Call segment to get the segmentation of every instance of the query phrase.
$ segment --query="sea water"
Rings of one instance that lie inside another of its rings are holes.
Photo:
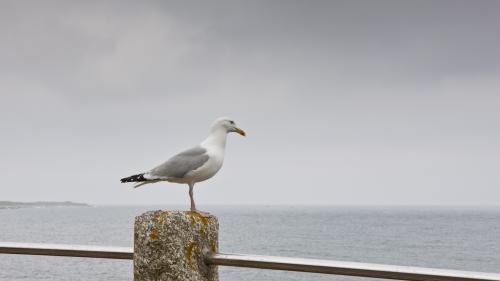
[[[220,225],[220,251],[225,252],[313,258],[443,268],[500,273],[500,208],[392,207],[368,207],[244,206],[207,206],[206,210],[218,216]],[[180,209],[170,206],[144,206],[138,207],[124,206],[118,207],[99,206],[87,207],[0,209],[0,241],[15,242],[53,243],[113,246],[133,246],[133,227],[134,217],[148,210],[167,209]],[[133,261],[120,260],[11,255],[0,255],[0,280],[133,280]],[[358,280],[362,281],[368,278],[345,277],[340,276],[224,267],[220,267],[220,280],[241,280],[245,281],[270,280]]]

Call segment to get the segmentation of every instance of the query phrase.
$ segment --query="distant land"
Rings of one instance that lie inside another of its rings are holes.
[[[51,207],[90,207],[90,205],[83,203],[78,203],[69,201],[59,202],[48,201],[26,202],[22,202],[4,201],[0,201],[0,209],[5,209],[28,208]]]

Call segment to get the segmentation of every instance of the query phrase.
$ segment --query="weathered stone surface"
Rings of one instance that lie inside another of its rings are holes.
[[[217,267],[206,265],[203,259],[204,253],[218,250],[218,221],[216,217],[211,215],[205,216],[195,212],[188,211],[184,212],[176,211],[151,211],[138,216],[135,221],[134,242],[134,281],[183,281],[187,280],[194,281],[218,281]]]

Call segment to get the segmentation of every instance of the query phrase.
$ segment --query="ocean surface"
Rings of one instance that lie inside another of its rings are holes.
[[[494,208],[365,207],[283,207],[257,206],[247,207],[209,206],[204,209],[218,216],[220,224],[220,252],[226,252],[301,257],[445,268],[500,273],[500,209]],[[168,209],[180,209],[173,207],[146,206],[142,207],[81,207],[0,209],[0,241],[18,242],[59,243],[116,246],[133,246],[133,218],[147,210]],[[133,280],[132,261],[57,257],[0,255],[0,280]],[[244,281],[271,280],[358,280],[363,281],[369,278],[362,278],[315,274],[220,267],[220,280],[240,280]]]

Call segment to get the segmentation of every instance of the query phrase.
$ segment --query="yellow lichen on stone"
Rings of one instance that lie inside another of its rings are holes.
[[[213,241],[210,243],[211,251],[214,253],[218,252],[217,251],[217,246],[215,241]]]
[[[191,219],[191,224],[193,225],[199,223],[197,222],[201,222],[200,229],[199,231],[200,235],[205,236],[203,237],[208,237],[208,228],[210,217],[206,217],[199,213],[194,211],[187,211],[186,213]]]
[[[185,257],[189,264],[191,264],[191,262],[193,251],[195,251],[197,247],[197,243],[193,241],[192,240],[186,248],[185,253]]]
[[[153,221],[158,224],[164,224],[165,222],[164,214],[163,213],[165,212],[159,212],[154,215]],[[166,212],[167,214],[169,213],[167,212]]]
[[[196,224],[196,220],[195,220],[194,216],[190,215],[189,216],[191,220],[191,225],[195,225]]]
[[[158,238],[158,234],[159,234],[157,229],[152,229],[149,235],[150,240],[156,240]]]
[[[200,213],[193,211],[187,211],[186,214],[188,214],[191,218],[192,219],[191,223],[194,224],[199,221],[202,223],[204,227],[208,227],[208,225],[210,217],[206,217],[204,216]]]

